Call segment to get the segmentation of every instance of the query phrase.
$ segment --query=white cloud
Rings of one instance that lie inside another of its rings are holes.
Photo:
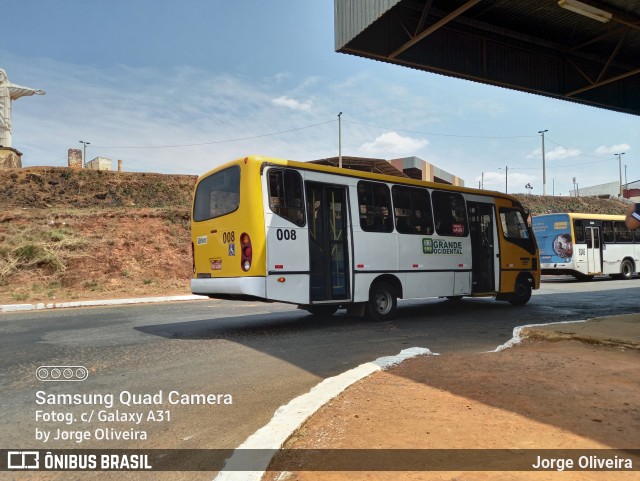
[[[603,145],[603,146],[598,147],[595,151],[596,154],[601,155],[614,154],[618,153],[625,152],[631,148],[630,144],[623,143],[621,144],[616,144],[608,147]]]
[[[515,172],[510,170],[508,174],[508,191],[511,193],[517,193],[526,192],[525,185],[531,183],[535,189],[534,181],[538,178],[531,175]],[[484,188],[493,190],[504,191],[505,187],[505,171],[499,172],[484,172],[484,177],[477,177],[474,181],[483,181]]]
[[[545,155],[545,160],[561,160],[575,157],[579,156],[582,152],[578,149],[572,148],[567,148],[559,146],[551,150],[546,150]],[[542,151],[539,147],[526,156],[526,158],[541,158]]]
[[[286,96],[282,96],[272,100],[272,103],[277,106],[287,107],[293,110],[308,111],[312,108],[312,101],[307,101],[301,102],[295,99]]]
[[[421,149],[428,145],[428,141],[425,140],[402,136],[395,132],[386,132],[377,137],[373,142],[364,143],[360,147],[360,151],[369,156],[394,157],[405,155],[415,155]]]

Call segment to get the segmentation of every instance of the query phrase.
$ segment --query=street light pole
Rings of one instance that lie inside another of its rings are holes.
[[[84,147],[83,158],[83,169],[86,168],[86,146],[91,144],[90,143],[90,142],[83,141],[79,141],[79,143],[82,143]]]
[[[622,176],[621,159],[621,155],[625,155],[624,151],[621,153],[613,154],[618,156],[619,168],[619,184],[620,186],[619,197],[623,198],[623,191]]]
[[[542,140],[542,159],[543,179],[543,196],[546,195],[546,176],[545,155],[545,132],[548,132],[548,129],[544,130],[538,131],[539,134],[541,134]]]

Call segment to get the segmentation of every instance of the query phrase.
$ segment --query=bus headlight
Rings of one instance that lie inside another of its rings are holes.
[[[250,236],[246,233],[242,233],[240,238],[241,248],[241,267],[245,272],[249,270],[251,266],[252,258],[252,250]]]

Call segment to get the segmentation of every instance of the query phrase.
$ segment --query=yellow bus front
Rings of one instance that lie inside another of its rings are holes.
[[[262,162],[260,158],[247,157],[226,164],[205,174],[198,179],[194,193],[191,216],[191,225],[193,264],[193,276],[191,280],[191,291],[195,294],[224,298],[243,297],[265,298],[266,261],[265,256],[265,229],[262,202],[262,192],[260,180],[260,170]]]

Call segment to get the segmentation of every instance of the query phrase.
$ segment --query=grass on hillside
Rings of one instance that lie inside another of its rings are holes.
[[[46,272],[55,273],[64,272],[67,268],[71,259],[85,255],[80,252],[87,242],[72,229],[34,224],[25,225],[17,224],[8,224],[0,235],[0,283],[6,280],[8,276],[21,269],[42,268]]]

